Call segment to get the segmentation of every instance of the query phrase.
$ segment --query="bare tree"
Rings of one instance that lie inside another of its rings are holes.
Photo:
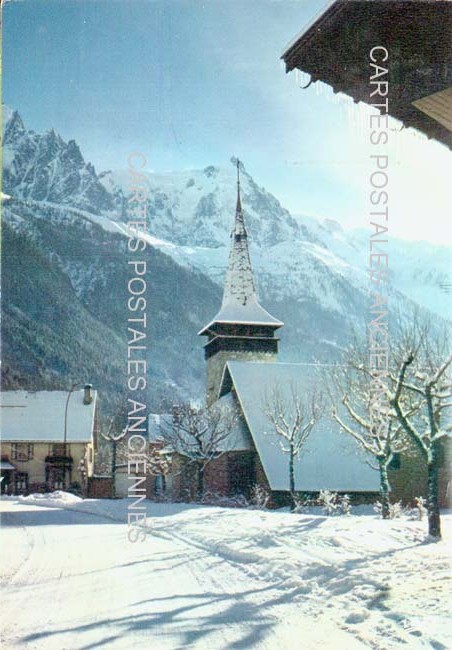
[[[408,450],[409,443],[390,403],[390,397],[385,390],[379,391],[376,398],[374,389],[375,385],[370,372],[366,369],[362,346],[355,344],[346,354],[343,364],[337,366],[327,374],[331,385],[327,388],[332,404],[332,417],[340,426],[343,431],[353,437],[363,451],[376,460],[380,479],[380,489],[382,508],[382,517],[387,520],[390,516],[388,468],[395,454]],[[372,468],[372,463],[368,461]]]
[[[427,469],[428,484],[427,505],[430,536],[441,538],[439,502],[439,470],[441,454],[441,445],[451,431],[451,426],[444,423],[447,411],[452,405],[452,397],[450,371],[452,363],[447,330],[414,312],[406,318],[396,314],[392,342],[389,349],[390,357],[384,379],[378,380],[364,359],[365,346],[354,343],[347,358],[345,390],[343,377],[336,382],[342,389],[341,402],[353,424],[348,424],[338,413],[337,406],[332,413],[337,422],[380,462],[382,496],[387,494],[387,466],[393,453],[407,449],[409,440],[418,449]],[[386,501],[386,516],[389,505]]]
[[[391,404],[403,429],[419,450],[426,464],[428,483],[427,504],[429,528],[429,534],[436,538],[441,538],[441,527],[439,505],[439,469],[442,444],[452,429],[450,423],[445,423],[447,411],[452,405],[451,374],[452,357],[446,329],[438,331],[429,320],[419,318],[418,314],[414,314],[407,326],[401,328],[401,333],[394,351],[397,370],[391,373],[392,389]]]
[[[169,422],[163,422],[161,428],[161,434],[166,443],[176,452],[184,457],[195,466],[197,486],[196,490],[198,498],[202,498],[204,491],[204,483],[205,469],[210,462],[225,453],[229,449],[228,441],[237,419],[236,413],[232,410],[215,405],[208,408],[194,405],[189,403],[174,406],[172,416]]]
[[[126,422],[127,412],[122,405],[110,420],[107,432],[100,432],[100,436],[105,440],[108,446],[103,445],[98,451],[96,459],[96,471],[108,474],[112,477],[112,496],[115,497],[116,474],[118,469],[128,468],[129,454],[138,452],[145,461],[147,474],[153,476],[167,476],[171,470],[171,454],[164,448],[164,444],[151,444],[148,440],[145,448],[137,447],[137,443],[130,437]]]
[[[281,449],[289,455],[289,488],[291,497],[292,507],[295,507],[295,475],[294,470],[295,460],[300,454],[315,425],[318,421],[322,412],[322,396],[314,392],[308,395],[302,395],[302,390],[292,382],[286,392],[275,386],[270,393],[265,396],[263,410],[266,416],[271,423],[274,431],[279,437]]]
[[[110,418],[106,432],[99,430],[99,436],[104,442],[99,441],[99,446],[95,458],[95,468],[96,472],[112,476],[112,497],[115,498],[115,482],[117,466],[117,447],[119,442],[125,437],[127,430],[126,424],[127,412],[123,404],[116,408],[115,414]]]

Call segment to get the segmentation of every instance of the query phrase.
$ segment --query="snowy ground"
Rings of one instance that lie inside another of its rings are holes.
[[[126,501],[85,500],[61,493],[51,497],[5,498],[1,502],[2,649],[88,650],[93,648],[176,650],[188,648],[216,650],[278,650],[430,648],[441,650],[452,647],[449,619],[451,566],[452,514],[443,516],[444,541],[435,544],[426,542],[425,523],[400,519],[385,523],[374,516],[331,517],[147,502],[151,532],[144,543],[129,543],[125,523]]]

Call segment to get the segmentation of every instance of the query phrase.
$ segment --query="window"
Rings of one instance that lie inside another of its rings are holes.
[[[157,475],[154,480],[154,491],[156,496],[161,496],[165,493],[166,487],[166,479],[164,475]]]
[[[51,455],[56,456],[65,456],[66,448],[65,450],[66,445],[63,443],[57,443],[51,445]]]
[[[22,472],[16,472],[14,477],[15,489],[15,494],[22,494],[28,492],[28,473]]]
[[[34,447],[32,443],[12,443],[11,450],[12,460],[15,460],[24,462],[33,459],[33,455]]]
[[[66,485],[66,473],[64,467],[52,467],[47,470],[46,475],[46,479],[47,489],[65,489]]]

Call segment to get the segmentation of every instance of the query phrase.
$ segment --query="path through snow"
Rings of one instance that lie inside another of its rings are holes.
[[[423,544],[425,522],[382,522],[371,516],[330,518],[317,516],[168,504],[148,504],[152,532],[144,543],[129,543],[125,523],[126,501],[82,501],[67,494],[49,498],[2,499],[2,621],[4,649],[88,650],[93,648],[176,650],[188,648],[216,650],[294,650],[387,648],[430,648],[444,650],[452,645],[448,624],[449,544]],[[445,517],[446,536],[451,539],[451,515]]]

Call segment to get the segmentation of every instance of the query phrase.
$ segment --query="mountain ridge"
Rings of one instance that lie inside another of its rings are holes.
[[[6,236],[3,251],[4,291],[3,316],[4,386],[60,387],[69,385],[76,375],[91,376],[105,394],[109,409],[118,400],[124,385],[125,305],[124,287],[127,271],[127,172],[108,171],[97,174],[73,140],[66,143],[52,129],[41,136],[25,128],[18,112],[12,112],[4,130],[5,137],[3,214]],[[201,342],[195,335],[219,310],[236,199],[235,160],[226,166],[163,174],[145,174],[149,190],[148,210],[150,226],[146,239],[153,321],[149,362],[152,384],[149,397],[156,403],[175,398],[198,397],[203,393],[204,371]],[[242,164],[241,169],[241,195],[260,300],[266,309],[286,323],[281,332],[280,360],[287,361],[333,360],[348,343],[353,332],[365,328],[369,302],[366,268],[357,258],[365,259],[365,235],[357,233],[348,234],[334,219],[319,221],[307,216],[291,215],[274,196],[258,185]],[[445,259],[426,268],[423,288],[416,297],[421,305],[432,301],[432,287],[447,279]],[[391,303],[406,310],[412,303],[414,270],[403,269],[407,297],[399,291],[401,269],[391,290]],[[436,247],[420,247],[433,256],[439,257]],[[57,296],[57,304],[53,312],[48,305]],[[66,327],[69,313],[75,327]],[[22,258],[20,270],[14,260]]]

